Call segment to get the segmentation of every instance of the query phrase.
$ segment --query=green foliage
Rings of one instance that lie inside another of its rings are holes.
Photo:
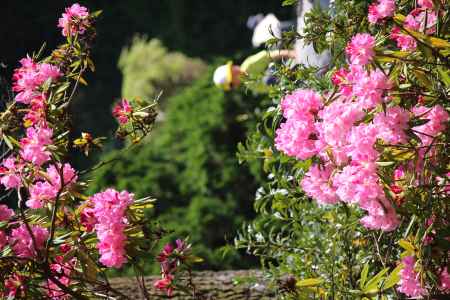
[[[156,128],[152,137],[147,143],[133,148],[125,154],[116,149],[102,159],[106,161],[116,159],[112,164],[99,169],[93,176],[92,189],[94,190],[113,185],[121,189],[133,190],[138,196],[150,194],[159,200],[156,210],[151,212],[169,230],[173,230],[173,237],[189,235],[195,254],[206,259],[203,268],[223,269],[231,267],[240,268],[250,266],[255,261],[248,258],[243,259],[238,253],[229,253],[224,259],[222,248],[231,239],[243,220],[247,220],[252,217],[251,200],[256,189],[255,181],[244,166],[239,166],[235,153],[237,143],[243,141],[247,128],[253,121],[247,117],[258,103],[254,98],[238,93],[225,93],[215,87],[211,81],[214,68],[210,68],[201,78],[178,94],[168,99],[162,123]]]
[[[151,99],[155,97],[162,91],[164,91],[164,99],[174,94],[182,87],[196,79],[205,71],[206,67],[202,60],[189,58],[179,52],[169,52],[159,39],[149,39],[144,36],[135,36],[130,46],[123,49],[119,59],[118,65],[123,74],[122,93],[122,97],[130,99],[137,97],[141,97],[145,99]]]

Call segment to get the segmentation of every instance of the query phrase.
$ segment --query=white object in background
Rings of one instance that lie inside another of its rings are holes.
[[[300,64],[304,64],[306,66],[310,66],[322,68],[326,67],[330,62],[330,52],[327,50],[319,54],[315,51],[312,44],[306,46],[301,38],[296,43],[295,48],[296,58],[296,62]],[[305,20],[305,14],[312,10],[315,5],[319,4],[322,9],[328,9],[332,1],[328,0],[322,0],[318,1],[310,0],[299,0],[299,5],[302,10],[298,12],[297,19],[297,30],[300,34],[304,34]]]
[[[274,37],[281,38],[281,31],[280,22],[274,14],[269,14],[262,20],[256,26],[252,38],[252,43],[255,48],[257,48],[270,39]]]

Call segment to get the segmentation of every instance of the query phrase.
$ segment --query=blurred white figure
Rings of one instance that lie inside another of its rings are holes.
[[[253,33],[252,40],[252,45],[256,48],[260,46],[266,42],[270,39],[274,37],[281,38],[281,34],[282,30],[281,27],[281,23],[274,14],[270,13],[263,18],[256,26]]]
[[[295,48],[296,58],[296,62],[300,64],[304,64],[306,66],[311,66],[325,69],[329,64],[331,59],[330,52],[327,50],[319,54],[315,51],[312,44],[306,46],[302,39],[298,39],[296,43]],[[297,12],[297,30],[300,34],[304,34],[305,20],[305,15],[310,11],[318,4],[323,9],[328,9],[333,0],[299,0]]]

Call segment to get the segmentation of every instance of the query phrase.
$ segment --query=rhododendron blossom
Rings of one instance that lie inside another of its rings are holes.
[[[413,108],[413,112],[418,118],[429,120],[424,124],[419,126],[413,127],[413,131],[421,138],[422,144],[428,146],[433,142],[433,139],[445,129],[449,120],[449,115],[447,111],[440,105],[436,105],[430,108],[423,106],[417,106]]]
[[[416,262],[414,256],[408,256],[403,258],[402,263],[404,266],[400,273],[400,278],[399,287],[396,289],[400,292],[410,297],[417,297],[425,295],[426,292],[424,288],[421,286],[419,274],[415,270],[415,264]]]
[[[131,194],[126,191],[119,192],[113,189],[108,189],[105,191],[94,195],[89,199],[93,204],[93,212],[97,221],[95,228],[99,242],[97,246],[100,253],[100,258],[99,260],[104,266],[120,268],[127,260],[126,258],[125,245],[127,237],[125,236],[124,232],[127,222],[125,214],[128,207],[133,201],[133,194]]]
[[[0,167],[0,183],[4,185],[6,189],[18,188],[21,184],[21,165],[17,163],[16,164],[16,159],[11,156],[3,160],[2,164]]]
[[[288,155],[301,159],[307,159],[318,153],[315,144],[314,135],[316,132],[314,125],[313,120],[306,120],[288,119],[286,122],[281,124],[279,129],[276,132],[275,145],[278,150],[283,152]]]
[[[323,168],[317,165],[313,165],[305,175],[301,182],[302,188],[308,196],[315,199],[319,204],[333,204],[337,203],[339,199],[336,194],[336,188],[332,184],[331,178],[330,178],[334,168],[330,165],[325,165]]]
[[[447,270],[447,267],[444,267],[442,271],[440,272],[439,277],[439,288],[440,290],[448,293],[449,291],[450,293],[450,275]]]
[[[369,6],[369,10],[368,19],[370,23],[375,24],[379,22],[379,20],[381,20],[388,17],[392,17],[394,14],[396,8],[394,0],[377,0]]]
[[[53,131],[51,128],[39,127],[41,128],[29,127],[26,132],[26,137],[20,140],[22,149],[20,152],[21,157],[25,160],[31,162],[36,165],[39,166],[51,159],[50,158],[50,152],[45,148],[52,143],[52,139]]]
[[[13,91],[18,93],[15,98],[16,101],[25,104],[29,104],[34,98],[40,97],[41,93],[38,89],[42,84],[48,80],[53,81],[57,80],[61,75],[59,68],[50,64],[45,63],[39,64],[34,62],[30,57],[20,59],[21,67],[15,70],[13,76]]]
[[[53,202],[57,196],[59,189],[48,182],[38,181],[34,185],[30,186],[29,190],[30,196],[29,200],[26,201],[26,205],[30,208],[36,209],[41,208],[48,202]]]
[[[69,163],[65,163],[62,169],[60,164],[56,165],[52,165],[47,168],[47,175],[49,176],[50,182],[56,189],[60,189],[64,187],[69,186],[74,183],[76,182],[77,178],[76,172],[71,166]],[[61,181],[62,178],[62,183]]]
[[[309,120],[320,110],[323,105],[322,99],[319,94],[312,90],[307,90],[299,89],[285,96],[281,101],[281,108],[283,112],[283,116],[287,119],[293,118],[298,119],[304,119]]]
[[[418,0],[417,3],[421,8],[428,9],[433,9],[434,5],[433,0]]]
[[[362,109],[371,109],[385,101],[386,103],[386,98],[383,97],[386,91],[392,88],[392,84],[389,79],[381,70],[378,69],[369,73],[363,72],[359,73],[359,76],[353,84],[353,91],[352,89],[353,96],[357,97],[357,100]]]
[[[113,109],[113,116],[118,120],[120,124],[125,124],[127,123],[129,119],[129,115],[133,112],[133,110],[130,104],[127,99],[122,99],[120,103],[116,104]]]
[[[7,243],[8,242],[6,234],[2,231],[0,229],[0,251],[2,251],[4,247]]]
[[[9,220],[13,215],[14,217],[14,211],[11,209],[7,207],[9,206],[2,204],[0,204],[0,222]]]
[[[413,36],[409,36],[411,35],[401,33],[400,27],[394,26],[391,31],[390,38],[396,41],[398,47],[403,51],[415,51],[417,47],[417,43]]]
[[[436,32],[437,17],[437,13],[434,11],[417,8],[410,12],[405,18],[404,25],[406,29],[420,32],[424,32],[427,34],[432,34]]]
[[[76,3],[70,7],[66,8],[64,12],[58,22],[58,27],[62,29],[62,36],[73,36],[77,34],[83,34],[89,25],[89,13],[86,7],[82,6]]]
[[[357,33],[352,39],[345,49],[346,53],[348,56],[351,64],[364,65],[368,64],[373,58],[375,54],[374,50],[375,44],[375,38],[369,34],[365,33]]]
[[[404,143],[408,140],[405,132],[408,128],[408,123],[410,119],[410,113],[406,110],[398,106],[386,108],[386,112],[381,112],[375,115],[373,122],[377,129],[378,130],[377,137],[381,139],[386,143],[393,144],[397,144]]]
[[[34,238],[34,242],[28,231],[27,227],[24,223],[17,228],[13,229],[8,239],[9,244],[16,255],[21,258],[32,258],[37,256],[37,251],[43,250],[46,241],[48,237],[48,229],[44,228],[37,225],[30,225],[32,233]]]

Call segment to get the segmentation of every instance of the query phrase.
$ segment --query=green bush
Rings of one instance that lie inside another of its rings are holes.
[[[151,99],[158,95],[161,91],[164,91],[164,99],[174,94],[182,87],[194,80],[204,73],[206,66],[201,60],[189,58],[179,52],[169,52],[159,39],[149,39],[144,36],[135,36],[130,46],[123,49],[119,59],[118,65],[123,74],[122,93],[122,97],[130,99],[136,97],[140,97],[144,99]]]
[[[258,103],[254,98],[238,93],[225,93],[216,88],[211,82],[212,74],[214,68],[210,68],[201,78],[175,96],[168,99],[163,121],[146,144],[134,148],[125,155],[118,150],[111,151],[103,160],[116,159],[113,163],[98,170],[93,178],[92,189],[96,190],[109,186],[132,190],[139,196],[151,195],[158,199],[157,209],[152,212],[157,220],[162,220],[169,230],[173,230],[173,237],[189,235],[190,239],[194,246],[194,252],[206,260],[200,267],[218,269],[247,267],[254,263],[254,259],[242,259],[241,255],[233,251],[224,258],[222,256],[228,242],[232,240],[237,229],[244,220],[248,220],[253,216],[251,200],[256,190],[257,184],[245,166],[239,166],[235,153],[237,143],[243,141],[248,127],[254,122],[246,117]]]

